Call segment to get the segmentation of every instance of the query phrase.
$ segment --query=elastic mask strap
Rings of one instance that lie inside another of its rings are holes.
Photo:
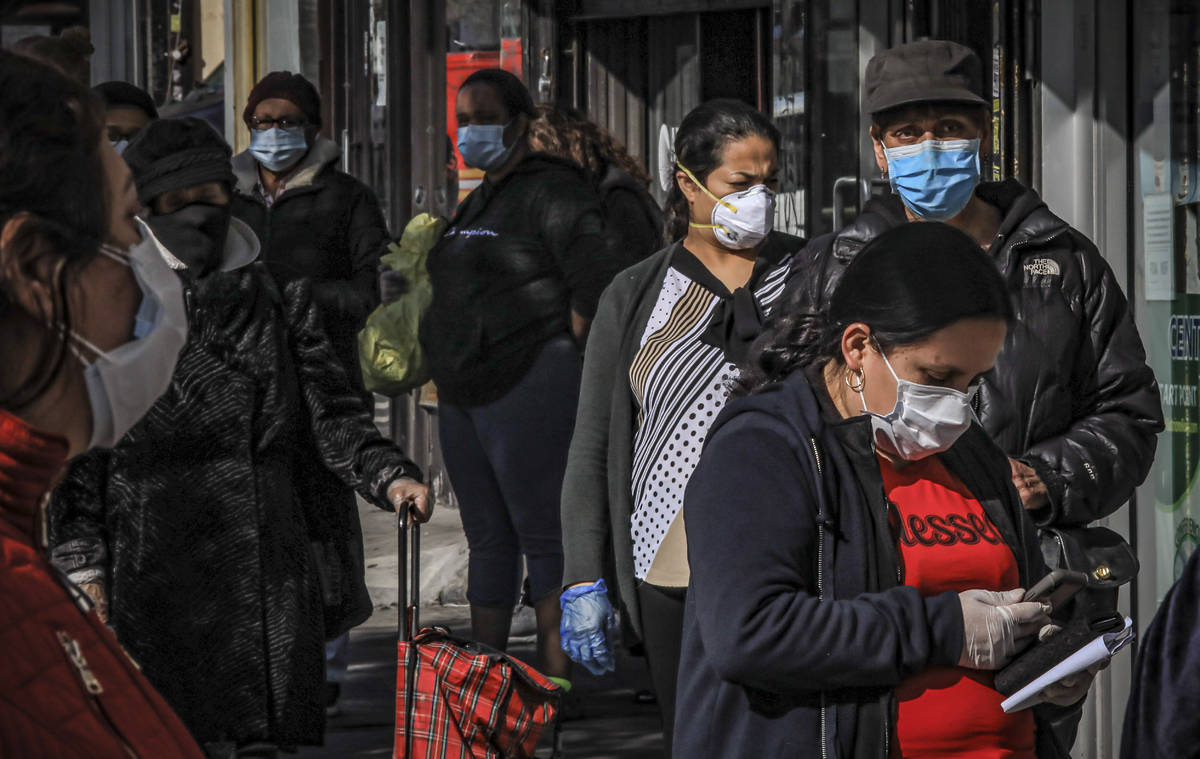
[[[78,360],[86,366],[90,365],[105,355],[105,352],[89,341],[74,331],[66,329],[60,325],[59,330],[60,334],[64,334],[68,337],[67,347]],[[77,346],[78,345],[84,347],[94,355],[94,358],[90,361],[86,358]]]
[[[98,252],[110,259],[129,267],[133,267],[128,254],[110,245],[105,244],[100,247]]]
[[[897,383],[897,391],[898,393],[900,380],[890,362],[873,336],[869,338],[871,348],[875,350],[880,355],[893,377]],[[872,414],[868,407],[861,385],[858,391],[863,408],[861,410],[865,413]],[[865,380],[865,372],[863,374]]]
[[[880,355],[898,385],[901,381],[891,364],[886,355],[874,340],[872,338],[872,344],[874,348]]]
[[[738,209],[733,207],[730,203],[727,203],[720,198],[713,195],[713,191],[708,189],[700,180],[696,179],[696,175],[691,173],[683,163],[676,163],[680,171],[687,175],[689,179],[709,197],[712,198],[726,208],[731,210],[734,214],[738,213]]]
[[[738,209],[731,204],[724,201],[720,198],[713,195],[713,191],[708,189],[700,180],[696,179],[696,175],[691,173],[687,167],[677,161],[675,165],[679,167],[679,171],[687,175],[689,179],[709,197],[726,208],[731,210],[734,214],[738,213]],[[728,232],[724,225],[702,225],[693,221],[689,221],[687,226],[705,229],[723,229],[727,234]]]
[[[863,390],[863,386],[861,384],[857,392],[858,392],[862,406],[861,411],[866,414],[872,414],[868,407]]]

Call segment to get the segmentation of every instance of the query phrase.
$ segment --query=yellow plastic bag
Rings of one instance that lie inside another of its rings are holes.
[[[397,396],[427,383],[429,376],[418,334],[420,319],[432,300],[432,288],[426,266],[427,255],[441,237],[446,227],[445,220],[423,212],[413,218],[406,227],[399,242],[390,244],[381,261],[393,270],[402,273],[408,282],[408,289],[402,297],[393,303],[381,305],[369,316],[365,326],[358,335],[359,358],[366,389],[385,396]]]

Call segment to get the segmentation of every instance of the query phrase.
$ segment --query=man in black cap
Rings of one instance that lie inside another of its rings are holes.
[[[872,199],[852,225],[811,241],[793,283],[794,309],[823,310],[848,263],[866,243],[887,229],[906,222],[940,221],[961,229],[992,255],[1011,286],[1017,317],[993,372],[985,376],[973,404],[984,427],[1011,458],[1012,480],[1038,526],[1085,524],[1115,512],[1148,475],[1163,422],[1158,387],[1118,281],[1092,242],[1050,211],[1036,193],[1014,180],[980,183],[980,148],[990,143],[989,104],[981,95],[981,61],[969,48],[952,42],[931,40],[897,46],[870,59],[864,80],[865,108],[873,116],[870,131],[879,168],[889,180],[894,194]]]
[[[121,81],[110,81],[95,86],[93,90],[104,100],[106,107],[105,125],[108,138],[118,154],[123,154],[130,142],[150,123],[159,118],[153,99],[143,90],[129,83]]]

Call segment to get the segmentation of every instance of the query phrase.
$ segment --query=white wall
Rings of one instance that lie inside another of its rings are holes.
[[[1126,12],[1124,0],[1043,0],[1041,26],[1042,196],[1051,210],[1095,242],[1124,288],[1129,291],[1127,203],[1128,113],[1127,88],[1131,60],[1125,35]],[[1118,756],[1121,730],[1132,677],[1133,656],[1125,654],[1098,677],[1087,703],[1072,756],[1081,759],[1105,759]],[[1130,512],[1128,505],[1101,523],[1129,538]],[[1122,591],[1123,612],[1130,613],[1128,588]]]

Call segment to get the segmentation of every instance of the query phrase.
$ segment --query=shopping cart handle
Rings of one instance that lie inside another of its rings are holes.
[[[398,531],[398,583],[400,598],[398,609],[398,622],[400,637],[404,640],[411,641],[416,635],[419,629],[420,553],[420,524],[416,520],[406,519],[406,513],[397,511]]]

